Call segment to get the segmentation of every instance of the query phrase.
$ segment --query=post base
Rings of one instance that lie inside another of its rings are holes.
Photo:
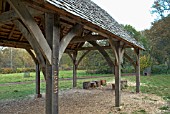
[[[35,98],[42,98],[42,94],[37,94],[36,93]]]

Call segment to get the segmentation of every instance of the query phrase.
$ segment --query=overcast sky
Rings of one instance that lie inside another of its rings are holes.
[[[118,23],[123,24],[129,24],[133,26],[136,30],[141,31],[139,30],[149,29],[151,25],[151,21],[152,23],[154,20],[154,16],[150,14],[152,3],[153,5],[154,0],[91,0],[97,4],[109,13]]]

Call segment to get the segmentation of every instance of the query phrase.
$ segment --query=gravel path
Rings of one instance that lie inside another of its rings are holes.
[[[74,89],[62,91],[60,91],[59,96],[59,108],[60,114],[122,114],[120,113],[126,114],[130,114],[133,112],[137,112],[144,111],[148,114],[160,114],[161,110],[158,109],[166,104],[164,100],[163,100],[159,97],[154,95],[142,94],[143,93],[137,94],[126,91],[122,91],[122,107],[119,111],[118,109],[114,107],[114,100],[115,96],[114,95],[114,91],[109,88],[111,88],[110,84],[109,86],[101,88],[88,90],[78,89]],[[34,99],[34,97],[28,98],[23,100],[7,101],[1,101],[0,104],[0,114],[45,114],[45,99],[44,94],[42,98]]]

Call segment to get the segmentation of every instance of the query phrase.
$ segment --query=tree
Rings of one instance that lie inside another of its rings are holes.
[[[31,57],[26,51],[22,49],[10,48],[2,48],[0,51],[0,68],[20,68],[29,67],[33,67],[35,66],[34,62]]]
[[[170,44],[169,46],[170,42],[170,16],[168,15],[167,17],[163,17],[163,18],[153,23],[153,25],[150,30],[145,31],[148,39],[151,43],[150,42],[151,46],[151,56],[153,60],[153,63],[156,64],[163,64],[168,63],[167,66],[168,64],[168,69],[170,69]]]
[[[169,13],[170,15],[170,0],[155,0],[155,1],[152,7],[153,11],[152,9],[152,13],[155,13],[159,15],[157,16],[166,17]]]

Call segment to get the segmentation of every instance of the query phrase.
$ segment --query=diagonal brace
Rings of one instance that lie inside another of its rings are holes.
[[[50,64],[51,64],[51,56],[52,52],[42,32],[32,16],[28,10],[23,3],[19,0],[7,0],[12,7],[18,15],[30,33],[31,33],[32,37],[36,43],[38,47],[42,53],[45,58],[47,59]]]

